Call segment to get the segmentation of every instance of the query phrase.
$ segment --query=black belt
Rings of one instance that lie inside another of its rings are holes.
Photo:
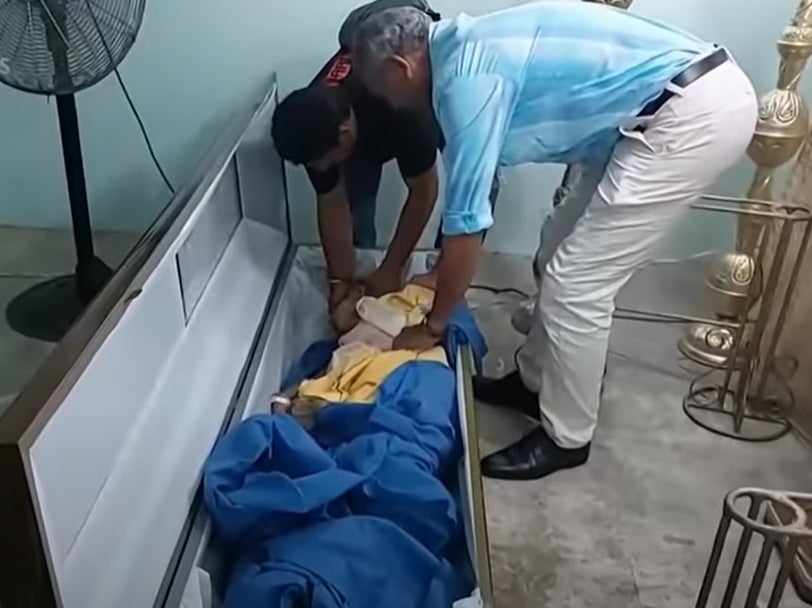
[[[700,78],[726,62],[730,58],[727,52],[724,48],[719,48],[711,54],[702,59],[690,65],[669,81],[680,88],[685,88]],[[676,95],[672,90],[665,89],[658,97],[647,103],[639,113],[638,117],[645,117],[652,116],[658,112],[666,102]]]

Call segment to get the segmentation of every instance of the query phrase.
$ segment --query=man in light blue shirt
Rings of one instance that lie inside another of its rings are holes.
[[[396,339],[396,348],[425,348],[436,342],[473,277],[482,233],[494,223],[487,194],[496,168],[527,163],[574,163],[601,167],[603,175],[594,195],[542,269],[533,327],[519,355],[519,372],[495,381],[478,380],[476,393],[482,400],[524,411],[542,424],[520,441],[483,461],[485,475],[513,479],[535,478],[586,462],[596,421],[615,295],[636,269],[647,262],[662,232],[745,150],[755,125],[758,101],[747,78],[724,50],[670,26],[600,4],[552,0],[532,3],[475,18],[464,16],[434,23],[410,9],[385,10],[363,22],[356,35],[354,61],[367,85],[394,105],[416,107],[432,104],[447,143],[444,156],[447,179],[443,217],[444,240],[437,271],[434,307],[423,325],[407,329]]]

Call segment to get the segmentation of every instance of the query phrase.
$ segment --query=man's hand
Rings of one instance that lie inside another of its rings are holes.
[[[386,294],[396,292],[401,290],[403,286],[402,279],[402,268],[383,263],[364,281],[367,295],[374,297],[379,297]]]
[[[358,300],[362,294],[362,288],[350,284],[338,283],[331,285],[329,304],[330,320],[333,327],[338,335],[342,335],[353,328],[360,320],[356,312],[355,307]]]
[[[330,318],[331,324],[337,335],[343,335],[352,329],[360,322],[360,318],[357,313],[355,307],[358,298],[348,297],[337,305],[330,313]]]
[[[409,282],[411,284],[423,287],[433,291],[436,290],[437,280],[437,271],[435,270],[430,271],[430,272],[414,276]]]
[[[348,297],[353,288],[354,258],[352,224],[350,207],[342,179],[333,191],[327,194],[319,195],[317,207],[319,230],[327,268],[327,275],[330,279],[329,306],[331,312],[341,302]]]
[[[436,346],[441,342],[441,338],[432,331],[427,324],[420,324],[404,328],[398,336],[393,341],[393,350],[411,350],[420,352],[431,349]]]
[[[329,288],[328,303],[329,311],[332,312],[341,303],[349,297],[353,289],[353,284],[349,282],[335,280],[335,282],[331,282]]]
[[[381,265],[369,279],[367,285],[370,295],[377,296],[394,291],[399,291],[402,287],[403,270],[407,265],[414,249],[431,215],[437,196],[437,167],[433,166],[418,177],[406,179],[408,190],[408,196],[403,208],[392,240]]]

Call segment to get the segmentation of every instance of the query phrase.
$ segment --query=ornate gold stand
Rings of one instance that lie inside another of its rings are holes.
[[[670,318],[690,324],[678,345],[682,354],[710,369],[693,382],[684,403],[685,411],[692,420],[711,431],[731,437],[760,441],[776,439],[790,430],[786,413],[792,402],[791,395],[778,395],[769,380],[774,376],[775,352],[812,228],[809,210],[805,207],[775,203],[772,198],[776,170],[797,155],[809,129],[809,112],[797,89],[802,73],[812,52],[812,0],[800,0],[791,22],[784,30],[777,46],[781,59],[776,88],[764,95],[760,100],[758,124],[747,152],[757,167],[746,198],[707,196],[693,207],[698,210],[735,215],[738,226],[735,250],[714,260],[705,282],[714,295],[714,318],[701,318],[642,311],[635,312],[661,319]],[[553,205],[559,204],[578,177],[578,167],[570,166],[555,194]],[[632,4],[632,0],[585,0],[626,8]],[[787,255],[791,242],[799,245],[794,257]]]
[[[793,399],[790,390],[783,395],[769,382],[774,373],[775,354],[812,231],[812,217],[806,207],[772,203],[775,171],[796,156],[809,130],[809,113],[797,87],[812,51],[812,0],[800,0],[794,16],[777,43],[781,60],[776,88],[760,98],[759,119],[747,153],[757,166],[746,199],[706,196],[692,207],[701,211],[734,214],[738,221],[735,250],[721,256],[713,262],[705,282],[714,295],[716,319],[701,319],[651,312],[652,318],[681,320],[690,323],[678,346],[684,355],[710,369],[694,380],[683,402],[685,413],[697,424],[719,435],[764,442],[785,435],[791,429],[787,415]],[[778,607],[787,580],[791,578],[802,599],[812,603],[812,535],[808,519],[812,514],[812,496],[747,489],[731,493],[725,500],[724,514],[696,606],[706,608],[731,521],[737,521],[743,528],[722,606],[731,607],[753,532],[764,538],[757,566],[750,581],[745,607],[756,606],[774,546],[782,552],[782,564],[769,599],[769,608]],[[579,168],[569,166],[552,202],[555,207],[562,202],[579,176]],[[633,0],[587,0],[628,9]],[[747,516],[740,513],[738,507],[743,500],[751,501]]]
[[[694,380],[684,401],[685,412],[697,424],[715,433],[734,438],[763,441],[776,439],[789,431],[788,411],[792,404],[792,396],[770,380],[776,378],[775,354],[812,231],[812,213],[804,207],[746,198],[741,199],[717,196],[704,196],[703,201],[692,205],[695,210],[736,215],[741,224],[753,225],[753,276],[759,279],[749,282],[735,318],[707,319],[692,326],[706,328],[704,335],[727,343],[715,351],[718,363],[707,364],[711,369]],[[792,243],[798,243],[797,256],[788,255]],[[683,342],[680,346],[687,356],[688,345]],[[693,319],[672,315],[676,318],[689,321]]]
[[[777,44],[781,59],[777,86],[760,99],[759,117],[754,136],[747,152],[757,167],[747,195],[749,199],[773,201],[773,187],[776,170],[796,156],[809,128],[809,114],[803,99],[797,91],[798,84],[812,51],[812,0],[801,0],[791,22],[784,30]],[[714,262],[706,282],[714,294],[716,312],[719,319],[735,318],[750,293],[750,285],[754,283],[760,288],[763,281],[756,263],[760,219],[743,215],[739,217],[735,251],[722,255]],[[680,350],[687,356],[700,364],[712,367],[724,366],[735,345],[733,335],[729,329],[703,323],[689,326],[679,344]],[[750,305],[758,300],[760,291]]]

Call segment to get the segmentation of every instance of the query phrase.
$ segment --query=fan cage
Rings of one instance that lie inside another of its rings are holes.
[[[123,59],[132,46],[142,21],[146,0],[0,0],[0,81],[22,91],[48,95],[65,95],[90,87],[108,75]]]

